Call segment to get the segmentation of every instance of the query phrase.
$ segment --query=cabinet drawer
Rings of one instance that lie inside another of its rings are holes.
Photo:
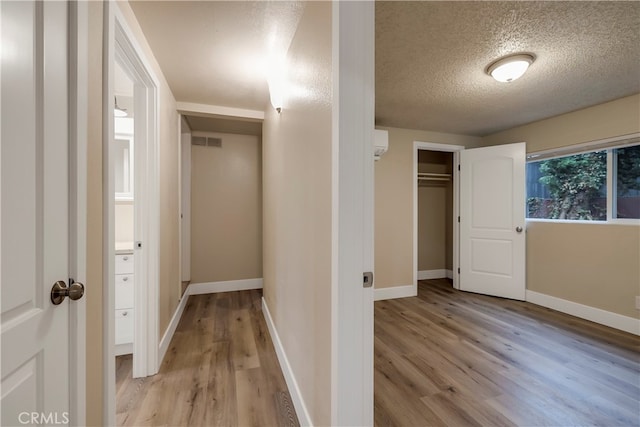
[[[123,309],[115,311],[115,345],[123,344],[132,343],[134,336],[134,309]]]
[[[115,276],[115,309],[129,309],[134,307],[134,278],[133,274],[121,274]]]
[[[134,258],[133,254],[126,254],[122,255],[116,255],[115,266],[115,274],[132,274],[133,272]]]

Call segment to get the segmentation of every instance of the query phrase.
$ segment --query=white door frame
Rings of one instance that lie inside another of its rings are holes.
[[[413,146],[413,250],[413,293],[417,296],[418,268],[418,186],[417,182],[418,164],[418,150],[424,150],[444,152],[449,152],[453,153],[453,287],[459,290],[459,275],[458,271],[459,263],[459,224],[457,220],[459,213],[459,173],[460,151],[465,149],[465,146],[426,142],[414,141]]]
[[[191,130],[187,127],[182,125],[184,117],[181,113],[179,116],[179,128],[180,154],[179,159],[180,169],[179,173],[180,179],[180,210],[179,214],[180,224],[179,228],[180,232],[179,240],[180,242],[180,272],[181,282],[190,281],[191,275],[190,263],[191,255],[190,241],[191,227],[191,210],[190,206],[191,202]],[[180,290],[179,295],[182,295],[182,284],[180,283]]]
[[[87,164],[88,100],[88,3],[69,1],[69,91],[70,122],[69,127],[69,227],[70,231],[69,242],[70,251],[69,258],[69,274],[73,279],[86,285],[87,294],[98,288],[98,284],[87,283],[86,266],[87,204]],[[69,304],[69,346],[70,397],[69,415],[70,425],[79,426],[86,425],[86,296],[73,304]]]
[[[331,366],[331,424],[336,426],[351,425],[373,425],[373,287],[363,288],[363,272],[373,271],[373,183],[374,163],[373,152],[374,130],[374,51],[375,29],[374,2],[332,2],[332,59],[333,67],[332,138],[332,246],[331,333],[332,343]]]
[[[134,101],[135,115],[139,118],[134,123],[135,130],[134,205],[134,240],[142,243],[142,248],[135,248],[134,276],[136,284],[134,296],[135,306],[133,376],[138,377],[152,375],[158,372],[159,333],[158,320],[159,250],[159,131],[158,81],[149,62],[115,1],[109,0],[104,3],[104,20],[105,36],[103,70],[103,167],[107,172],[103,185],[103,241],[104,247],[103,258],[103,340],[105,360],[104,379],[104,425],[115,425],[115,305],[114,284],[115,280],[114,175],[113,170],[114,110],[114,68],[116,58],[134,78]]]

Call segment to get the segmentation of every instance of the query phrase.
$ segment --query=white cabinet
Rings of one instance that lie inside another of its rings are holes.
[[[128,348],[127,344],[132,344],[133,342],[134,329],[133,320],[133,309],[116,309],[115,322],[115,343],[117,347],[116,354],[117,355],[132,353]]]
[[[116,255],[115,266],[115,275],[126,274],[133,274],[133,265],[134,260],[133,253],[125,253]]]
[[[116,355],[127,354],[132,352],[132,346],[134,335],[134,294],[135,284],[133,272],[134,260],[133,253],[123,253],[116,255],[115,263],[115,333]]]
[[[133,274],[116,274],[115,283],[115,306],[116,310],[123,309],[133,309],[134,305],[134,295],[133,278]]]

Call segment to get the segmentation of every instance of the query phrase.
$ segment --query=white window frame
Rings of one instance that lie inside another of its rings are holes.
[[[618,148],[630,147],[640,145],[640,132],[616,137],[593,141],[589,142],[556,149],[527,153],[527,163],[593,152],[607,150],[607,175],[606,179],[607,195],[607,220],[582,220],[558,219],[526,218],[526,222],[546,222],[580,224],[602,224],[629,225],[640,225],[640,219],[616,218],[613,217],[615,205],[614,195],[615,185],[615,172],[614,155],[613,151]]]

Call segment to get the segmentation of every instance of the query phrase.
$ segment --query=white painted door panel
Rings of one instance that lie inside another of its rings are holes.
[[[525,300],[525,161],[526,149],[525,142],[467,150],[461,151],[460,193],[460,290],[514,299]]]
[[[67,281],[69,276],[69,233],[68,98],[68,6],[66,2],[2,1],[0,5],[2,39],[1,92],[1,233],[1,265],[2,414],[1,425],[31,424],[33,412],[40,423],[67,423],[69,407],[69,299],[54,307],[50,300],[50,289],[57,280]]]

